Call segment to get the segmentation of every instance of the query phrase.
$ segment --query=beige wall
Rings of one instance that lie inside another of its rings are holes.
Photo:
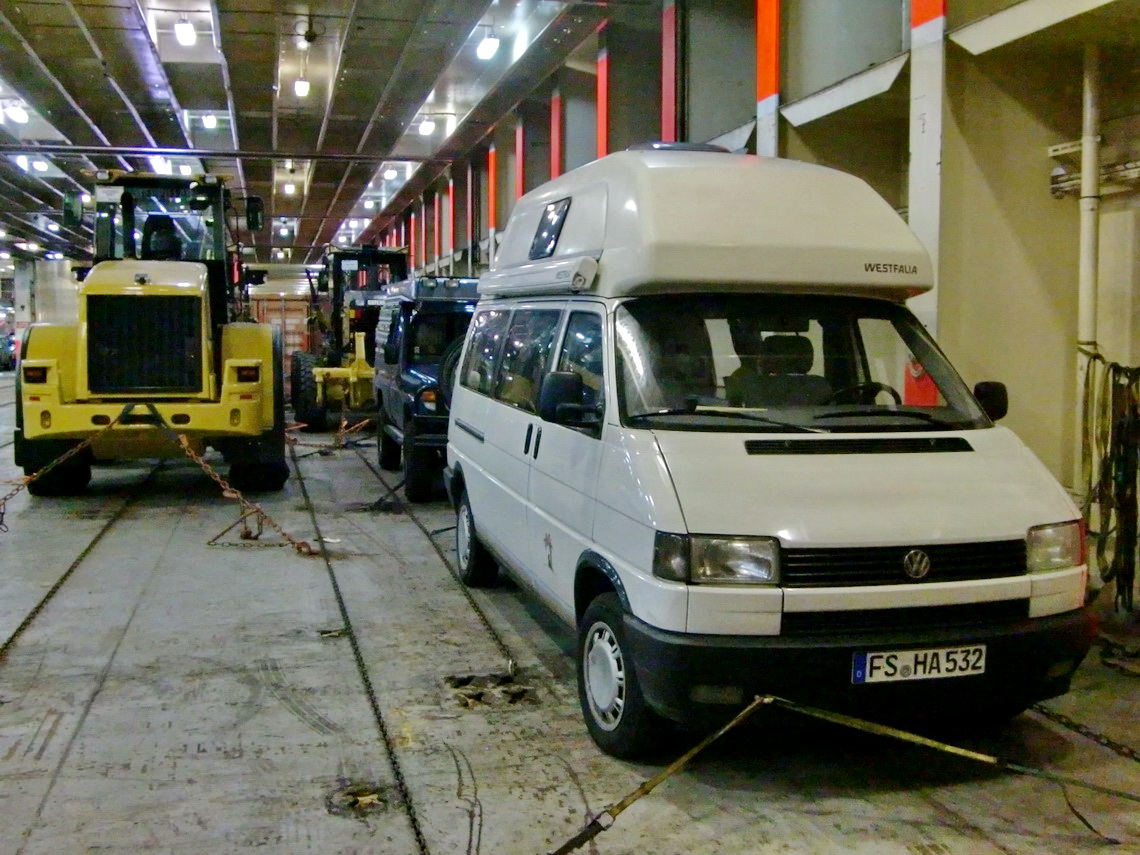
[[[944,135],[939,324],[939,341],[969,384],[985,379],[1002,380],[1009,386],[1011,405],[1005,425],[1016,431],[1063,483],[1071,483],[1074,450],[1078,236],[1078,206],[1075,198],[1054,199],[1048,190],[1052,165],[1046,147],[1072,138],[1070,128],[1056,128],[1056,114],[1066,112],[1079,118],[1080,103],[1058,104],[1071,90],[1053,85],[1048,75],[1064,71],[1020,63],[1010,68],[1009,58],[984,61],[949,47],[947,59],[947,103]],[[1036,92],[1036,103],[1025,94]]]
[[[1098,291],[1098,340],[1101,352],[1108,361],[1128,366],[1140,366],[1140,193],[1130,193],[1104,198],[1101,208]]]

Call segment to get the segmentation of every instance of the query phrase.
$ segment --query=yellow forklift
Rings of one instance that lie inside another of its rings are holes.
[[[185,456],[175,434],[185,436],[188,448],[200,455],[211,446],[228,460],[228,483],[240,491],[281,490],[286,480],[283,356],[279,334],[269,325],[242,321],[245,288],[239,254],[230,241],[227,216],[237,217],[224,177],[215,175],[179,176],[116,171],[98,171],[93,192],[95,255],[92,267],[81,271],[77,324],[32,324],[23,335],[17,383],[15,459],[26,475],[41,473],[28,487],[36,495],[63,495],[82,491],[90,481],[92,464],[112,460]],[[87,212],[78,193],[65,198],[65,224],[79,225]],[[245,198],[246,226],[257,231],[264,221],[261,199]],[[86,442],[86,447],[59,464],[57,459]]]
[[[377,414],[377,401],[374,393],[375,333],[388,284],[406,279],[408,268],[407,253],[401,249],[385,249],[366,244],[346,247],[328,247],[322,260],[323,266],[314,280],[310,279],[311,309],[308,325],[308,350],[291,353],[290,393],[295,419],[309,431],[319,431],[328,428],[330,415],[352,421],[374,420]],[[327,318],[321,303],[328,306]]]

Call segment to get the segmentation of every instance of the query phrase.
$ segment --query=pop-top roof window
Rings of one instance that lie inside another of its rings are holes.
[[[532,260],[547,258],[553,255],[556,246],[571,202],[571,198],[566,198],[547,205],[541,218],[529,251],[528,258]]]

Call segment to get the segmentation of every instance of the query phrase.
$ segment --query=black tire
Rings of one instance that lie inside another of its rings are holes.
[[[494,584],[498,575],[498,566],[494,559],[478,538],[468,496],[465,489],[461,494],[457,508],[456,543],[457,566],[460,580],[469,587],[486,587]]]
[[[587,728],[595,743],[607,754],[622,759],[638,759],[648,757],[659,747],[667,723],[647,705],[640,689],[630,647],[625,636],[622,608],[617,594],[608,591],[596,597],[588,606],[579,625],[577,659],[579,699]]]
[[[378,462],[381,469],[392,471],[399,470],[401,459],[401,444],[386,433],[387,421],[382,414],[377,421]]]
[[[282,489],[290,474],[286,457],[283,355],[280,334],[275,330],[273,336],[273,363],[274,423],[271,429],[249,443],[241,445],[229,468],[227,480],[231,486],[242,492],[274,492]]]
[[[429,451],[415,448],[415,432],[409,423],[405,428],[403,447],[403,468],[405,496],[409,502],[418,503],[426,502],[432,500],[436,468],[434,464],[435,456]]]
[[[297,352],[292,355],[291,372],[291,398],[295,420],[306,425],[303,429],[309,432],[324,431],[327,426],[327,413],[326,408],[317,404],[317,383],[312,369],[317,366],[317,357],[307,352]]]
[[[91,461],[80,455],[54,467],[43,475],[28,484],[27,489],[31,495],[49,497],[76,495],[82,493],[92,479]],[[23,470],[26,476],[30,476],[43,467],[34,468],[25,466]]]

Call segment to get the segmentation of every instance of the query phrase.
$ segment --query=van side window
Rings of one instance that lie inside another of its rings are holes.
[[[602,324],[600,316],[591,312],[574,312],[570,316],[557,366],[557,371],[572,371],[582,376],[584,385],[582,406],[594,406],[603,403],[603,347]]]
[[[461,385],[479,393],[490,395],[494,381],[503,339],[506,333],[510,315],[508,310],[492,309],[477,313],[472,320],[471,336],[459,375]]]
[[[549,257],[553,254],[571,202],[570,198],[566,198],[547,205],[541,218],[530,248],[528,257],[532,260],[540,259]]]
[[[494,391],[495,398],[529,412],[537,412],[538,393],[561,316],[561,310],[517,310],[512,320],[503,352],[499,374]]]

